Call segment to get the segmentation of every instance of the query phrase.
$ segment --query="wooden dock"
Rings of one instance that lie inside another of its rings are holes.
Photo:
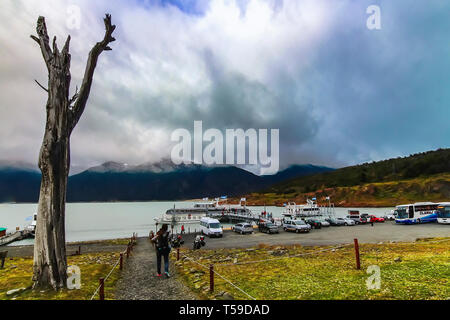
[[[27,230],[19,230],[8,234],[0,238],[0,246],[6,245],[15,241],[23,240],[23,239],[35,237],[31,231]]]

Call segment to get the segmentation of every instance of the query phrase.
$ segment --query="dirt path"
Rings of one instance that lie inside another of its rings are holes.
[[[169,270],[172,278],[156,277],[156,253],[148,238],[139,238],[137,244],[134,248],[131,256],[126,263],[121,277],[117,283],[116,292],[116,299],[123,300],[192,300],[196,299],[195,295],[188,290],[179,280],[175,270],[171,263]],[[161,268],[164,269],[164,261]]]

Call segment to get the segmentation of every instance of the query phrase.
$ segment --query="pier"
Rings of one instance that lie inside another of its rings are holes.
[[[0,246],[6,245],[15,241],[24,240],[22,239],[30,238],[34,237],[34,235],[31,231],[27,230],[17,230],[17,231],[7,234],[4,236],[0,238]]]

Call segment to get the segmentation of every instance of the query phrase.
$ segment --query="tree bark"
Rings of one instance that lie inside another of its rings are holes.
[[[115,40],[112,36],[115,26],[111,24],[111,16],[107,14],[104,20],[106,29],[104,39],[96,44],[90,52],[80,92],[69,98],[71,77],[70,70],[70,57],[69,50],[70,36],[68,36],[63,49],[59,52],[54,36],[51,50],[44,17],[39,17],[36,30],[39,37],[31,36],[39,45],[48,71],[48,89],[44,88],[36,81],[48,94],[48,98],[46,106],[46,126],[39,157],[39,167],[42,174],[35,237],[33,274],[34,288],[46,288],[51,287],[55,289],[65,287],[67,280],[67,263],[65,243],[65,206],[68,175],[70,166],[70,135],[78,122],[84,110],[90,91],[92,80],[98,57],[104,50],[111,50],[108,44]]]

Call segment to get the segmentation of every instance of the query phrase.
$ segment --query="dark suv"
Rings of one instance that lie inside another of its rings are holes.
[[[278,226],[270,222],[260,222],[258,226],[259,231],[262,232],[269,234],[275,233],[279,233]]]
[[[311,228],[317,229],[321,229],[322,225],[320,221],[316,219],[311,218],[307,218],[306,220],[305,218],[305,222],[311,226]]]

